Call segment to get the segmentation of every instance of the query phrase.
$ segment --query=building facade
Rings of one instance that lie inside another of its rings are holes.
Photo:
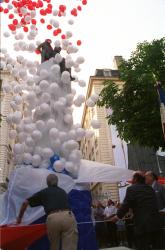
[[[97,106],[93,107],[89,107],[85,106],[82,119],[82,126],[83,128],[92,130],[91,124],[91,120],[95,119],[101,121],[101,128],[97,130],[93,130],[94,132],[94,136],[88,139],[86,138],[83,139],[80,144],[80,148],[84,159],[93,160],[91,161],[96,161],[108,164],[115,165],[115,162],[113,150],[113,145],[111,131],[110,127],[105,117],[107,116],[107,110],[103,107],[99,107]],[[107,69],[103,70],[97,68],[95,76],[90,76],[89,82],[86,99],[87,99],[93,94],[98,94],[102,91],[103,85],[106,80],[110,80],[114,81],[117,85],[123,85],[119,78],[119,74],[118,70],[113,70]],[[115,201],[119,200],[119,195],[118,184],[104,183],[96,183],[91,185],[92,194],[94,203],[98,200],[104,202],[111,198],[114,202]]]
[[[14,142],[11,140],[9,140],[9,130],[10,128],[6,120],[7,115],[11,112],[11,108],[10,103],[12,99],[12,94],[4,94],[2,90],[2,87],[3,81],[8,81],[6,82],[10,83],[14,80],[10,74],[7,70],[0,70],[0,119],[0,168],[0,184],[4,185],[10,173],[13,168],[12,149],[12,146]]]

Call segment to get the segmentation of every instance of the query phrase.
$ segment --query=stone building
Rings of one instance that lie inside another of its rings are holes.
[[[83,128],[92,130],[92,127],[90,126],[91,120],[95,119],[101,121],[101,128],[97,130],[94,130],[94,136],[89,139],[85,138],[81,141],[80,146],[84,159],[101,162],[108,164],[115,165],[115,161],[114,157],[111,130],[105,117],[107,116],[107,111],[104,107],[100,107],[96,106],[91,108],[86,106],[85,105],[82,120],[82,126]],[[86,99],[88,99],[93,93],[99,94],[103,88],[103,84],[106,80],[110,80],[114,81],[117,85],[123,85],[119,77],[119,70],[103,69],[97,69],[95,75],[90,77],[89,82]],[[91,184],[91,188],[94,202],[97,200],[105,201],[110,198],[114,201],[119,200],[119,195],[118,184],[104,183],[94,183],[96,184]]]
[[[9,140],[9,126],[6,120],[7,115],[11,112],[10,102],[12,98],[12,94],[4,94],[2,91],[2,87],[3,81],[6,81],[10,83],[14,80],[13,79],[9,72],[6,70],[2,70],[1,68],[0,73],[0,121],[0,183],[2,187],[5,186],[6,180],[8,177],[10,173],[13,168],[12,153],[12,146],[14,142],[11,140]]]

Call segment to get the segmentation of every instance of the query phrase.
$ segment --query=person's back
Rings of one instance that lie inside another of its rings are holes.
[[[30,204],[32,207],[38,205],[39,207],[39,205],[43,206],[46,214],[50,214],[49,213],[54,211],[59,210],[69,209],[69,207],[67,195],[65,191],[56,185],[54,186],[50,186],[42,190],[30,198],[28,199]]]
[[[152,188],[149,186],[145,184],[135,184],[128,188],[128,192],[132,194],[132,196],[130,202],[130,207],[133,211],[136,228],[137,231],[145,231],[147,232],[154,231],[160,227],[159,217],[155,194]]]

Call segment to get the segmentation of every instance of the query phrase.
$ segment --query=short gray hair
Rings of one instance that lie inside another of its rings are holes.
[[[47,185],[50,186],[57,186],[58,184],[58,177],[54,174],[49,174],[47,177]]]

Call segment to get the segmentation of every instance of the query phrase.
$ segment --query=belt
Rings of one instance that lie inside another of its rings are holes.
[[[48,213],[48,215],[55,214],[53,213],[66,212],[72,212],[68,209],[57,209],[59,210],[54,210]]]

